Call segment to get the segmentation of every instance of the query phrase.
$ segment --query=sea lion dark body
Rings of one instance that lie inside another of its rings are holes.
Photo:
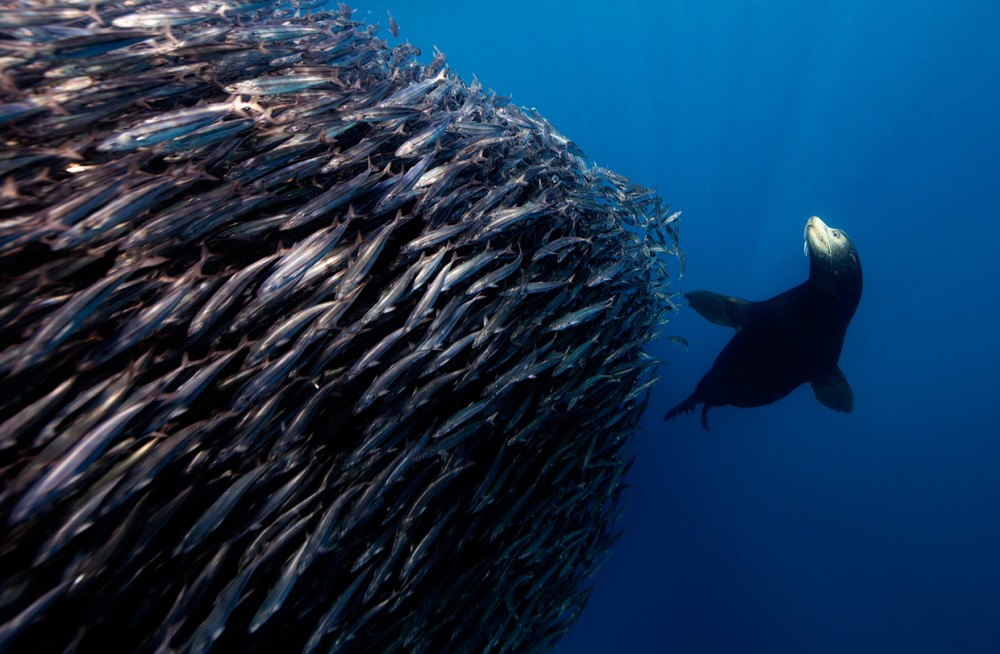
[[[713,323],[736,328],[737,332],[716,359],[690,396],[667,413],[665,421],[703,404],[701,421],[704,429],[708,430],[707,411],[713,406],[753,407],[769,404],[783,398],[800,385],[809,382],[821,403],[837,411],[850,412],[853,408],[853,393],[837,364],[848,325],[859,303],[862,289],[862,272],[857,252],[850,240],[842,231],[830,227],[814,216],[807,222],[806,236],[810,260],[810,276],[805,282],[768,300],[753,302],[706,291],[695,291],[685,295],[691,307]]]

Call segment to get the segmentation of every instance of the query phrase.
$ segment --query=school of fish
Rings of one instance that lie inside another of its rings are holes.
[[[538,114],[455,76],[439,51],[425,65],[408,42],[391,47],[345,6],[326,12],[319,1],[0,1],[0,553],[0,651],[100,652],[540,652],[550,650],[582,612],[596,570],[617,538],[631,439],[658,367],[642,350],[674,309],[666,262],[678,257],[676,219],[654,191],[584,161],[582,151]]]

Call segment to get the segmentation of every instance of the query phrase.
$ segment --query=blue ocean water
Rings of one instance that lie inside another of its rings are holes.
[[[684,310],[663,331],[688,338],[690,349],[659,341],[651,350],[667,361],[634,445],[638,458],[629,476],[631,499],[620,538],[579,623],[556,650],[564,654],[599,652],[999,652],[1000,644],[1000,361],[997,232],[1000,206],[1000,4],[994,0],[822,1],[525,2],[485,3],[391,0],[353,3],[359,18],[380,23],[388,38],[387,8],[427,62],[437,45],[457,72],[539,111],[600,164],[653,187],[683,215],[681,229],[687,271],[673,282],[679,290],[707,289],[762,300],[801,282],[808,273],[801,242],[805,219],[814,214],[849,233],[861,254],[866,286],[839,363],[855,391],[856,410],[847,416],[822,407],[806,386],[774,405],[755,409],[715,408],[709,434],[691,414],[663,424],[662,413],[688,395],[732,333]]]

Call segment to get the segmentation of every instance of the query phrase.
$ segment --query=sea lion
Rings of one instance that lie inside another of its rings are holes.
[[[862,271],[856,247],[843,231],[827,226],[819,217],[810,217],[805,228],[806,247],[810,260],[809,278],[802,284],[764,301],[754,302],[707,291],[695,291],[685,294],[688,304],[704,317],[715,324],[734,327],[737,331],[689,397],[667,412],[664,421],[691,410],[702,403],[701,425],[709,430],[707,414],[710,407],[727,405],[750,407],[770,404],[784,397],[801,384],[810,382],[818,400],[827,407],[842,412],[852,412],[854,395],[838,364],[847,327],[858,306],[862,290]]]

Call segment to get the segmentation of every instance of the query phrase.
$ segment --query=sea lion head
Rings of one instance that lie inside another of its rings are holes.
[[[808,219],[805,229],[805,249],[810,258],[810,282],[832,300],[844,305],[852,315],[860,300],[862,285],[862,275],[859,255],[854,245],[846,233],[837,228],[826,225],[820,218],[814,216]]]

